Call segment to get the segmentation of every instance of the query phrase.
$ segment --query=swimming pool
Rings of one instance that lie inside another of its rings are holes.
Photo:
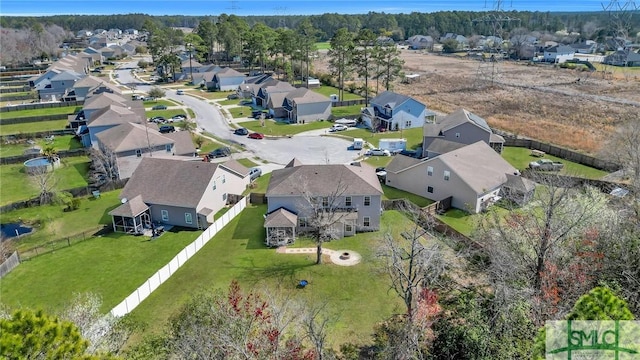
[[[26,167],[28,174],[32,174],[43,169],[46,171],[50,171],[60,166],[60,159],[55,157],[53,163],[46,157],[39,157],[37,158],[31,159],[24,162],[24,166]]]

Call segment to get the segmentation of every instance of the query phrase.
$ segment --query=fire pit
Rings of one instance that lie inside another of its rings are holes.
[[[351,258],[351,254],[348,252],[342,252],[339,257],[342,260],[347,260]]]

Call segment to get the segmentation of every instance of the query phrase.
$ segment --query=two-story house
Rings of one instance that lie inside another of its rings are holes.
[[[507,195],[520,203],[531,198],[531,193],[535,189],[531,181],[519,177],[519,172],[483,141],[479,141],[470,145],[466,145],[433,158],[425,159],[417,159],[401,155],[397,155],[386,167],[386,185],[437,201],[451,198],[451,206],[473,213],[477,213],[487,208],[505,194],[505,183],[508,187]],[[527,186],[522,187],[514,186],[519,182]],[[528,193],[518,193],[524,190]]]
[[[122,95],[122,91],[118,88],[104,79],[89,75],[88,75],[75,82],[71,89],[69,89],[65,95],[65,98],[69,101],[82,101],[93,95],[104,93],[110,93],[118,95]]]
[[[193,161],[197,154],[189,132],[183,131],[165,134],[160,133],[155,124],[124,123],[97,133],[93,146],[101,150],[105,156],[112,156],[116,164],[118,176],[120,180],[128,178],[133,174],[143,159],[147,157],[180,159]]]
[[[575,54],[575,50],[571,46],[563,45],[558,45],[545,49],[543,53],[544,62],[548,62],[560,64],[573,59]]]
[[[223,68],[216,73],[213,78],[213,88],[218,91],[235,91],[239,85],[243,82],[246,77],[247,76],[231,68]]]
[[[296,89],[296,88],[289,83],[273,79],[268,79],[267,81],[260,83],[254,87],[253,102],[256,106],[267,107],[269,102],[270,96],[274,94],[281,93],[288,93]]]
[[[144,109],[141,110],[128,107],[123,107],[115,104],[111,104],[91,114],[87,121],[88,132],[82,135],[82,140],[83,146],[88,147],[95,143],[96,139],[96,134],[113,127],[128,123],[144,124],[147,122],[144,116]]]
[[[332,217],[331,224],[337,238],[353,235],[358,232],[379,230],[380,225],[382,189],[374,169],[367,164],[355,165],[330,164],[324,165],[303,165],[294,159],[285,168],[273,171],[266,193],[267,203],[267,212],[264,225],[267,234],[265,242],[269,246],[278,246],[293,243],[297,234],[312,231],[313,217],[325,212],[323,216]]]
[[[113,231],[139,234],[151,227],[153,223],[203,229],[214,223],[214,215],[229,203],[230,199],[238,198],[249,184],[248,169],[234,160],[218,164],[214,163],[172,160],[147,157],[143,159],[119,195],[123,204],[108,213],[112,216]]]
[[[306,88],[298,88],[287,93],[282,104],[282,106],[286,112],[290,122],[295,123],[303,123],[330,119],[332,104],[331,99],[321,94],[315,92]]]
[[[38,93],[38,95],[41,100],[52,101],[59,101],[63,99],[65,93],[72,88],[74,84],[86,75],[71,70],[64,70],[59,73],[54,75],[47,81],[41,81],[35,89]]]
[[[428,110],[426,105],[408,96],[388,91],[384,91],[370,101],[370,106],[362,110],[362,120],[369,128],[379,130],[397,130],[421,127],[427,122],[431,122],[435,120],[435,113]]]
[[[480,141],[484,141],[497,152],[501,154],[504,142],[504,138],[494,133],[484,119],[479,116],[461,108],[443,118],[437,122],[425,123],[423,127],[423,150],[422,157],[433,157],[438,155],[444,153],[443,149],[451,150],[456,144],[445,144],[449,142],[468,145]]]
[[[93,113],[97,111],[112,105],[128,108],[140,108],[144,110],[142,102],[128,101],[120,95],[108,92],[104,92],[96,95],[92,95],[85,100],[81,111],[76,114],[68,116],[70,127],[73,129],[78,129],[84,126],[83,131],[85,130],[88,119],[90,119]]]

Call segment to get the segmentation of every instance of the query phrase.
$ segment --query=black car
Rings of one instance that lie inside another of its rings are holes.
[[[244,136],[248,135],[249,131],[245,128],[239,128],[234,131],[234,134],[238,135],[242,135]]]
[[[230,156],[231,152],[231,149],[228,147],[220,147],[222,148],[218,148],[210,152],[208,155],[210,158],[214,158],[225,157]]]
[[[175,127],[171,125],[164,125],[160,127],[159,130],[160,133],[170,133],[175,132]]]
[[[417,151],[413,150],[402,150],[399,152],[402,156],[403,155],[416,158],[418,154]]]

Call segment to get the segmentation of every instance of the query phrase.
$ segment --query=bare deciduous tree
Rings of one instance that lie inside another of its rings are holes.
[[[302,195],[300,204],[301,212],[299,216],[304,218],[308,232],[316,245],[317,254],[316,264],[322,264],[322,247],[323,243],[340,238],[343,226],[343,220],[349,215],[349,209],[345,209],[345,192],[348,186],[342,178],[338,178],[333,185],[334,189],[326,193],[321,194],[311,190],[308,181],[303,179],[300,184],[299,190]]]
[[[326,315],[326,303],[322,304],[317,306],[311,305],[307,305],[304,310],[301,320],[302,326],[307,339],[313,346],[315,350],[315,360],[324,360],[328,358],[325,354],[329,327],[333,319]]]
[[[28,169],[29,175],[29,179],[37,188],[39,192],[39,201],[41,205],[48,204],[53,199],[54,191],[58,181],[58,179],[53,169],[49,169],[48,165],[44,166],[36,166]]]
[[[386,261],[385,271],[391,282],[391,287],[403,301],[406,307],[408,319],[413,319],[415,314],[415,306],[418,299],[417,295],[422,288],[431,288],[438,284],[446,269],[446,263],[441,250],[437,244],[426,245],[425,236],[434,236],[429,231],[416,223],[412,228],[401,233],[402,239],[396,239],[390,232],[384,235],[383,243],[377,254]],[[411,214],[416,221],[416,216]]]
[[[116,154],[112,151],[106,148],[95,149],[94,147],[89,150],[89,156],[91,160],[91,166],[90,183],[94,186],[99,186],[105,183],[119,179],[119,173]]]

